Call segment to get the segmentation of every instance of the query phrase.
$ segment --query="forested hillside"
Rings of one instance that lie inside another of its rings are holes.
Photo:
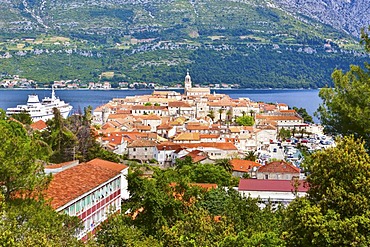
[[[108,71],[114,72],[114,78],[101,78],[113,81],[143,81],[172,85],[182,81],[186,69],[190,69],[195,82],[203,84],[214,83],[238,84],[242,87],[320,87],[331,83],[330,75],[335,68],[348,69],[351,63],[362,64],[366,57],[358,48],[356,37],[362,24],[366,23],[367,17],[359,11],[359,17],[363,22],[339,16],[339,11],[335,17],[325,18],[321,16],[307,14],[312,6],[296,3],[290,6],[287,1],[217,0],[219,1],[203,0],[142,1],[136,0],[96,1],[34,0],[2,0],[0,10],[1,43],[0,60],[1,71],[4,75],[15,74],[43,82],[65,79],[78,79],[84,82],[99,80],[101,73]],[[345,22],[358,32],[350,31],[329,20],[340,19],[341,23]],[[366,10],[366,2],[354,1],[352,12],[363,5]],[[351,10],[351,5],[344,5],[348,15]],[[328,12],[330,7],[338,8],[334,5],[326,4]],[[315,6],[315,13],[319,11],[319,7]]]

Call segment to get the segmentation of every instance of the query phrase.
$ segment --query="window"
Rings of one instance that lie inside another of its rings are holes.
[[[265,179],[268,179],[268,174],[265,174]]]
[[[133,148],[134,153],[136,150],[136,148]]]

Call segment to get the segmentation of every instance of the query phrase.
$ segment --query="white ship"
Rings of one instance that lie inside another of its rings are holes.
[[[60,112],[63,117],[67,118],[73,107],[67,103],[55,96],[54,86],[52,86],[52,93],[51,97],[46,97],[40,102],[37,94],[28,95],[27,105],[17,105],[17,107],[7,109],[5,114],[9,115],[26,112],[29,113],[34,123],[35,121],[41,120],[46,121],[53,118],[54,116],[53,112],[53,108],[57,108]]]

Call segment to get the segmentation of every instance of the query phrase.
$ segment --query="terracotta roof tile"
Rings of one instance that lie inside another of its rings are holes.
[[[193,133],[183,132],[185,133],[180,133],[179,135],[174,138],[174,140],[179,141],[199,141],[200,139],[200,134],[198,133]]]
[[[262,166],[258,169],[258,172],[262,172],[279,173],[300,173],[300,169],[296,167],[289,163],[282,161],[274,161]]]
[[[43,130],[47,128],[47,124],[42,120],[38,120],[37,122],[31,124],[30,127],[35,130]]]
[[[255,117],[258,119],[263,119],[277,121],[282,120],[280,121],[287,120],[301,120],[303,119],[297,116],[289,115],[277,115],[279,116],[273,115],[261,115],[259,114]]]
[[[137,139],[139,140],[135,140],[129,144],[128,143],[128,147],[155,147],[157,145],[156,142],[155,142],[151,140],[143,140]]]
[[[83,163],[60,172],[54,175],[52,180],[46,192],[46,198],[51,200],[51,206],[55,209],[59,208],[62,206],[79,197],[120,174],[120,170],[119,172],[118,169],[112,169],[113,164],[111,168],[110,165],[106,165],[106,161],[96,159],[91,162],[93,163]],[[123,169],[127,167],[122,165]]]
[[[183,148],[202,148],[200,147],[209,148],[216,148],[224,150],[237,150],[237,149],[233,143],[219,142],[202,142],[200,143],[182,143],[181,146]]]
[[[88,164],[97,166],[120,172],[129,166],[126,166],[126,165],[114,162],[104,160],[97,158],[96,158],[86,163]]]
[[[186,127],[186,129],[191,130],[209,130],[209,126],[208,125],[192,124],[187,124]]]
[[[189,153],[186,155],[184,156],[188,156],[192,158],[192,160],[194,163],[199,162],[208,158],[207,153],[206,155],[203,151],[197,150],[193,150],[193,151]]]
[[[233,165],[233,171],[248,172],[254,167],[259,167],[262,165],[258,163],[253,161],[245,160],[236,159],[232,159],[231,162],[232,167]]]
[[[252,179],[240,179],[238,189],[240,191],[266,191],[287,192],[294,192],[295,190],[294,185],[293,187],[293,182],[289,180],[272,180]],[[307,192],[309,188],[309,184],[302,180],[299,180],[298,192]]]
[[[181,101],[173,101],[175,102],[170,102],[168,103],[168,107],[176,107],[174,108],[187,107],[187,108],[191,107],[188,103]]]

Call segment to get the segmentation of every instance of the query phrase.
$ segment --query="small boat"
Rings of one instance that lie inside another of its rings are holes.
[[[8,115],[23,113],[29,113],[34,123],[35,121],[41,120],[46,121],[53,118],[54,116],[53,112],[53,108],[57,108],[60,112],[63,117],[67,118],[73,107],[68,103],[65,102],[57,97],[56,98],[54,84],[52,87],[52,93],[51,97],[46,97],[40,102],[38,95],[34,94],[28,95],[27,105],[17,105],[17,107],[7,108],[6,113]]]

